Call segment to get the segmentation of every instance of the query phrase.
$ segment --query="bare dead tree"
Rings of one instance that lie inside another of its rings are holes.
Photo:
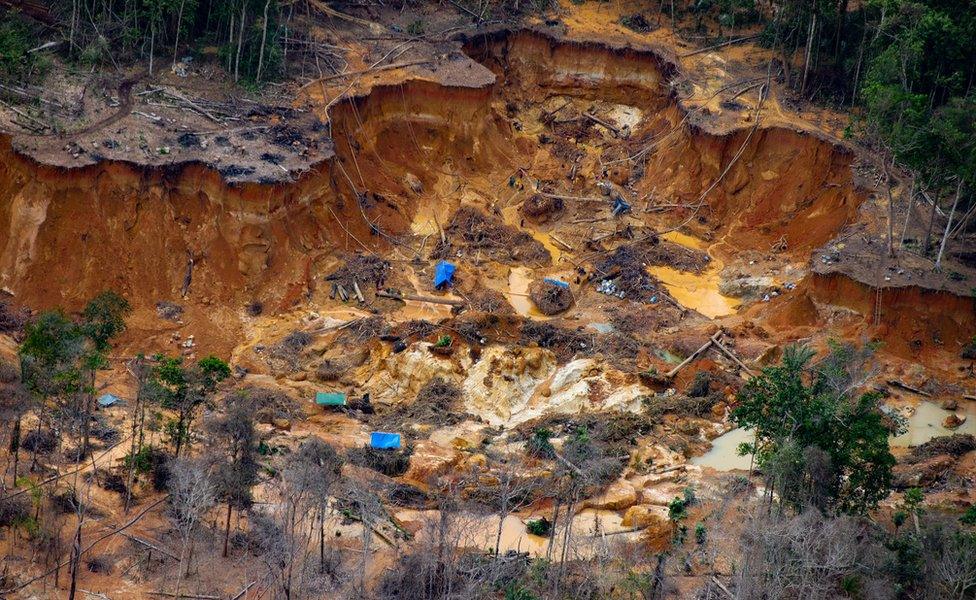
[[[347,485],[341,493],[347,511],[362,523],[361,544],[361,553],[356,569],[356,575],[352,584],[352,592],[359,597],[366,597],[368,590],[366,575],[370,557],[376,524],[385,511],[378,496],[370,490],[357,486]]]
[[[23,418],[32,408],[33,404],[31,395],[27,392],[20,381],[18,372],[13,366],[5,363],[0,365],[0,420],[10,424],[8,449],[12,462],[12,474],[11,485],[16,486],[18,473],[19,453],[21,442],[21,426]],[[4,478],[0,477],[0,487],[3,487],[2,482]]]
[[[868,547],[859,542],[860,528],[856,520],[848,517],[828,517],[816,510],[808,510],[796,516],[776,515],[757,506],[747,521],[740,542],[741,557],[734,581],[737,598],[744,600],[760,599],[769,600],[800,598],[811,599],[834,598],[838,584],[846,575],[867,576],[872,568],[863,551]]]
[[[934,582],[937,590],[933,590],[940,597],[960,600],[971,598],[976,588],[976,539],[973,535],[959,534],[951,528],[945,539],[941,541],[941,552],[929,554],[934,554],[938,557],[930,562],[929,569],[931,575],[930,579]]]
[[[223,556],[228,557],[231,519],[233,509],[242,510],[249,508],[253,501],[251,490],[257,480],[258,466],[256,458],[258,441],[254,426],[255,409],[254,404],[246,394],[234,394],[225,399],[225,412],[211,417],[206,424],[209,435],[209,452],[214,462],[218,496],[227,505],[223,547]]]
[[[496,559],[500,558],[501,548],[501,542],[505,521],[513,513],[518,511],[527,506],[534,500],[543,483],[540,478],[528,473],[524,465],[514,462],[508,462],[491,471],[492,478],[497,482],[486,491],[498,522],[495,534],[494,551]]]
[[[282,474],[289,501],[301,508],[308,509],[309,513],[318,517],[319,529],[319,564],[320,572],[324,572],[326,564],[325,522],[328,514],[330,496],[334,486],[341,477],[342,458],[333,447],[316,437],[304,441]]]
[[[184,577],[189,575],[192,563],[193,547],[193,538],[199,524],[207,513],[215,504],[217,488],[213,479],[213,466],[201,460],[176,459],[171,463],[169,484],[170,494],[170,514],[181,538],[181,547],[177,577],[174,594],[177,600],[182,597],[181,585]]]
[[[941,270],[941,264],[943,256],[952,226],[954,217],[964,188],[964,180],[959,177],[955,198],[949,213],[945,231],[942,237],[935,264],[935,270]]]

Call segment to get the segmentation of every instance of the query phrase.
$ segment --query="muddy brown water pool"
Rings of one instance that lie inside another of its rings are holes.
[[[931,402],[923,401],[913,408],[912,414],[907,417],[907,430],[903,434],[890,437],[891,447],[908,447],[920,445],[936,437],[957,434],[969,434],[976,435],[976,402],[963,402],[956,411],[948,411]],[[740,444],[753,442],[753,431],[742,428],[735,428],[713,440],[711,449],[705,454],[691,460],[692,464],[721,471],[748,470],[751,460],[750,455],[740,456],[737,451]],[[954,413],[967,417],[965,423],[954,429],[945,428],[942,424],[947,416]]]
[[[709,318],[717,318],[734,314],[742,302],[737,299],[726,296],[719,292],[723,262],[710,255],[711,259],[706,269],[700,273],[696,273],[680,271],[669,266],[650,266],[647,271],[663,283],[669,294],[683,306],[696,311]],[[707,250],[702,240],[678,232],[670,232],[661,236],[665,239],[695,250]]]

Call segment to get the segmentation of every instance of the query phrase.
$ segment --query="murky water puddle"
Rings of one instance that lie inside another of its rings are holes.
[[[547,319],[549,318],[537,309],[529,296],[529,288],[532,278],[532,270],[526,267],[515,267],[510,270],[509,277],[509,285],[508,292],[505,294],[511,304],[520,315],[530,317],[534,319]]]
[[[738,299],[728,297],[719,293],[720,274],[724,264],[713,256],[708,266],[702,273],[683,272],[668,266],[648,266],[648,272],[662,282],[671,296],[683,306],[696,311],[709,318],[717,318],[735,313],[741,303]],[[702,241],[678,232],[668,232],[663,238],[686,247],[702,251]]]
[[[918,405],[908,419],[907,430],[903,435],[890,437],[890,445],[894,447],[904,447],[921,445],[935,437],[966,433],[976,435],[976,403],[963,400],[956,411],[948,411],[931,402],[922,401]],[[711,449],[704,455],[690,459],[692,464],[715,469],[720,471],[745,470],[749,468],[751,456],[738,456],[737,449],[741,443],[752,443],[754,439],[751,429],[735,428],[713,440]],[[942,425],[946,417],[953,413],[967,416],[965,423],[954,429],[946,428]]]
[[[751,463],[751,455],[739,456],[738,447],[744,443],[753,443],[754,435],[752,430],[741,428],[735,428],[712,440],[712,448],[706,454],[691,459],[691,463],[699,466],[711,468],[719,471],[748,470]]]
[[[501,211],[504,223],[516,229],[527,233],[542,244],[549,252],[552,258],[552,264],[556,265],[560,260],[563,250],[555,244],[550,234],[533,228],[529,223],[522,224],[522,220],[518,211],[518,204],[504,207]]]
[[[923,401],[916,406],[914,412],[908,419],[908,429],[906,433],[891,438],[891,445],[896,447],[915,446],[926,442],[935,437],[967,433],[976,435],[976,402],[961,400],[958,408],[954,411],[948,411],[931,402]],[[945,418],[953,413],[966,416],[966,422],[954,429],[948,429],[942,426]]]

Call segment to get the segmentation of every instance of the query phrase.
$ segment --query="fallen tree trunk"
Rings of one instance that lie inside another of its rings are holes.
[[[179,558],[173,553],[160,546],[148,541],[123,532],[119,534],[134,542],[156,551],[171,559],[179,561]]]
[[[437,304],[441,304],[453,306],[465,306],[464,300],[456,300],[443,298],[424,296],[412,294],[398,294],[382,290],[377,292],[377,296],[400,300],[410,300]]]
[[[679,57],[682,58],[688,57],[727,46],[752,40],[760,37],[760,34],[755,34],[730,40],[714,45],[703,48],[680,55]]]
[[[706,343],[690,355],[678,365],[670,371],[665,374],[665,377],[669,379],[674,377],[680,370],[695,360],[709,348],[712,344],[714,340],[710,339]]]
[[[754,374],[734,353],[718,341],[719,331],[711,338],[712,343],[721,351],[732,360],[749,375],[753,376]]]
[[[891,379],[893,380],[887,380],[887,384],[916,394],[925,397],[931,397],[930,393],[926,392],[908,385],[899,381]]]

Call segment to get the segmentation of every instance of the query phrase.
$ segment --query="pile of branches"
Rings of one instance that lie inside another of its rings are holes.
[[[508,264],[539,263],[548,265],[551,261],[551,256],[548,250],[537,240],[530,235],[505,224],[501,220],[484,214],[472,206],[461,206],[454,214],[445,231],[451,242],[472,250],[479,250],[493,259]],[[434,249],[434,256],[445,258],[452,254],[450,246],[441,243]]]

